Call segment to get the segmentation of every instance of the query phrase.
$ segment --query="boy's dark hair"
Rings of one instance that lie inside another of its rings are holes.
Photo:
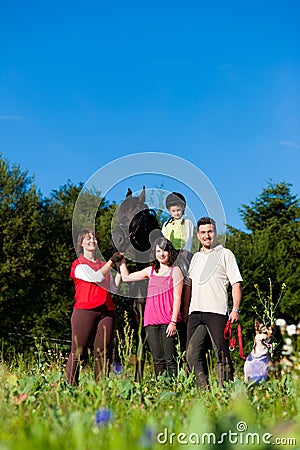
[[[214,228],[216,232],[216,224],[215,220],[209,217],[203,217],[199,219],[197,223],[197,230],[199,230],[200,225],[206,225],[211,224],[215,227]]]

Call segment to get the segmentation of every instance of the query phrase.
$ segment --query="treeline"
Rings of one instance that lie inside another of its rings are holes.
[[[259,196],[248,205],[242,205],[239,212],[248,231],[246,233],[229,226],[226,246],[234,252],[238,260],[243,278],[243,288],[242,319],[246,329],[253,334],[254,317],[263,318],[266,312],[258,296],[257,288],[259,289],[261,297],[270,308],[275,308],[278,299],[282,296],[276,310],[276,317],[281,317],[291,324],[300,322],[300,287],[299,283],[300,275],[299,265],[300,247],[299,219],[300,215],[299,198],[291,192],[292,185],[286,182],[274,183],[270,181]]]
[[[69,181],[57,190],[54,190],[48,198],[43,198],[35,185],[33,178],[17,165],[11,165],[0,156],[0,337],[6,346],[11,343],[19,350],[33,344],[33,338],[40,338],[44,336],[48,340],[63,342],[70,339],[70,328],[69,324],[73,303],[73,284],[69,278],[70,266],[76,256],[72,236],[72,221],[74,205],[83,186],[82,184],[75,185]],[[116,205],[108,203],[102,198],[96,217],[97,231],[103,238],[101,245],[104,257],[108,257],[113,250],[110,239],[110,224]]]
[[[5,345],[12,345],[18,352],[32,344],[36,338],[63,342],[70,339],[70,317],[73,304],[73,285],[69,277],[70,264],[76,256],[72,236],[73,209],[83,184],[75,185],[70,181],[51,193],[48,198],[44,198],[35,185],[34,179],[17,165],[11,164],[0,156],[0,338]],[[253,307],[261,308],[254,285],[259,285],[262,292],[269,294],[269,280],[272,280],[272,294],[275,301],[280,292],[282,284],[286,284],[286,291],[279,305],[279,314],[292,324],[300,318],[299,297],[299,199],[291,192],[291,185],[285,182],[274,184],[270,182],[261,195],[248,205],[242,205],[240,214],[249,232],[242,232],[229,226],[226,246],[235,252],[244,281],[243,286],[243,310],[242,319],[248,329],[252,328],[255,315]],[[101,251],[104,257],[109,257],[113,250],[111,240],[111,223],[117,204],[108,202],[97,193],[93,193],[90,197],[97,197],[96,230],[101,239]],[[118,307],[119,325],[122,328],[122,316],[125,308],[130,308],[130,303],[120,299],[116,301]]]

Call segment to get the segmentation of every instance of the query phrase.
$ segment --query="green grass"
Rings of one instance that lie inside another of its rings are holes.
[[[237,371],[235,380],[224,389],[218,387],[212,370],[211,391],[201,392],[195,388],[193,376],[181,369],[177,379],[172,382],[162,376],[157,382],[153,377],[151,363],[147,363],[144,379],[141,384],[134,382],[134,367],[128,348],[123,353],[125,366],[122,375],[111,374],[98,383],[94,383],[92,365],[82,370],[79,387],[70,387],[65,380],[65,358],[56,350],[43,351],[38,348],[31,356],[16,355],[11,362],[0,361],[0,393],[1,399],[0,422],[0,450],[64,450],[139,449],[219,448],[225,449],[256,448],[300,448],[300,432],[299,373],[296,369],[287,374],[272,375],[270,381],[250,389],[243,383],[241,370]],[[110,408],[111,419],[101,426],[96,426],[95,412],[101,407]],[[275,439],[281,439],[282,445],[274,445]],[[288,446],[289,437],[297,440]],[[270,444],[263,443],[263,439],[269,440]],[[219,445],[217,440],[224,440]],[[217,441],[212,445],[214,437]],[[268,437],[265,433],[273,435]]]

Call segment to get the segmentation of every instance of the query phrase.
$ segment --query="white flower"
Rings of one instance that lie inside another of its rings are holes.
[[[293,347],[290,345],[284,344],[282,348],[282,355],[289,355],[293,353]]]
[[[291,346],[292,342],[291,338],[285,338],[285,343],[287,346]]]
[[[275,323],[275,324],[281,328],[281,327],[285,327],[286,325],[286,321],[283,319],[278,318]]]
[[[291,336],[297,333],[297,330],[296,325],[292,324],[293,325],[289,325],[286,327],[286,331],[289,336]]]
[[[293,365],[293,363],[286,358],[283,358],[282,361],[282,365],[288,367],[292,367]]]

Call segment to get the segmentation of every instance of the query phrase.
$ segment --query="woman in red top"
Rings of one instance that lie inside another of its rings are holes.
[[[84,229],[79,233],[77,241],[77,250],[80,255],[72,264],[70,276],[74,280],[75,290],[75,303],[71,319],[72,337],[72,348],[67,363],[66,375],[68,382],[72,385],[77,385],[79,379],[80,363],[86,356],[89,345],[92,341],[94,345],[95,364],[94,371],[96,382],[100,377],[102,373],[106,374],[110,363],[111,344],[113,335],[114,321],[114,306],[111,293],[115,291],[119,285],[122,277],[118,273],[114,279],[111,275],[110,271],[115,263],[123,258],[119,253],[115,253],[106,263],[95,259],[95,253],[97,246],[97,240],[94,231],[90,229]]]

